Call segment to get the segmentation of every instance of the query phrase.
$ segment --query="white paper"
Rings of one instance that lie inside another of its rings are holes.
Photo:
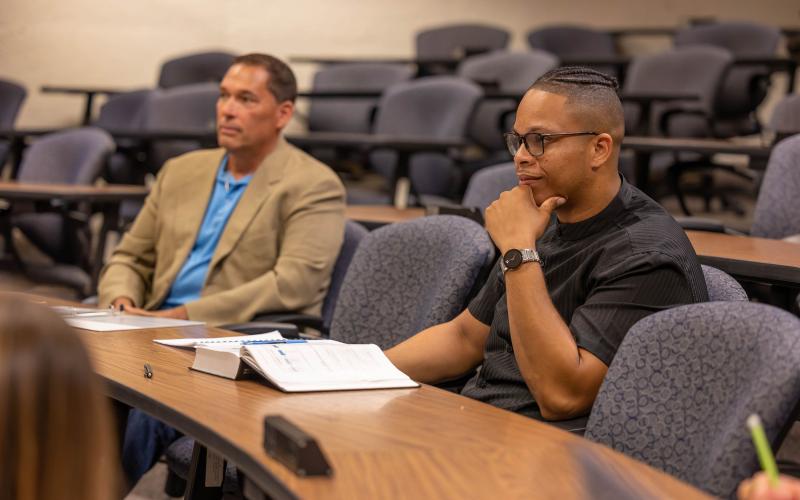
[[[278,386],[287,391],[311,391],[400,387],[416,387],[419,386],[399,370],[388,360],[379,347],[373,344],[357,344],[353,345],[316,342],[294,344],[269,344],[245,346],[243,359]]]
[[[67,323],[75,328],[96,331],[116,331],[155,328],[161,328],[203,325],[203,322],[143,316],[138,316],[121,313],[122,314],[107,314],[100,316],[96,316],[86,317],[82,315],[76,316],[67,316],[63,318]]]
[[[191,338],[169,339],[156,339],[154,342],[165,345],[176,347],[186,347],[193,348],[199,346],[240,347],[243,341],[272,340],[279,340],[284,339],[278,331],[271,332],[251,335],[211,338]]]

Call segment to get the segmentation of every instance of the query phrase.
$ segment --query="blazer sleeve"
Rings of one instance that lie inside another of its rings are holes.
[[[98,302],[100,307],[107,307],[116,297],[129,296],[137,307],[143,307],[147,291],[152,285],[156,254],[156,238],[158,219],[159,201],[164,179],[169,169],[164,165],[131,228],[125,235],[102,270],[98,286]]]
[[[307,185],[287,211],[277,261],[272,269],[236,287],[204,296],[197,300],[185,304],[190,319],[218,325],[227,323],[248,321],[260,312],[283,311],[298,311],[309,307],[319,300],[320,291],[328,285],[333,267],[343,241],[345,218],[345,190],[336,176],[330,175]]]

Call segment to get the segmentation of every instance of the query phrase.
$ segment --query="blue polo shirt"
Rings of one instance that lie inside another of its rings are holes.
[[[161,308],[164,309],[177,307],[200,298],[201,292],[213,254],[228,220],[239,201],[251,179],[252,175],[236,180],[227,170],[227,154],[221,162],[216,178],[214,188],[195,242],[186,260],[178,274]]]

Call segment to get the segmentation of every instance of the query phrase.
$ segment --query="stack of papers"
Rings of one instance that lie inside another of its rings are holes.
[[[69,325],[76,328],[94,331],[114,331],[156,328],[178,327],[202,325],[204,322],[132,315],[110,310],[63,306],[56,306],[52,308],[60,314]]]

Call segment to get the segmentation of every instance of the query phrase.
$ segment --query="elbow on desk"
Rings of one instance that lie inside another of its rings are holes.
[[[590,399],[583,395],[577,395],[569,394],[563,391],[544,391],[541,395],[537,394],[536,399],[542,418],[549,421],[555,421],[572,419],[586,415],[590,410],[594,400],[594,396]]]

